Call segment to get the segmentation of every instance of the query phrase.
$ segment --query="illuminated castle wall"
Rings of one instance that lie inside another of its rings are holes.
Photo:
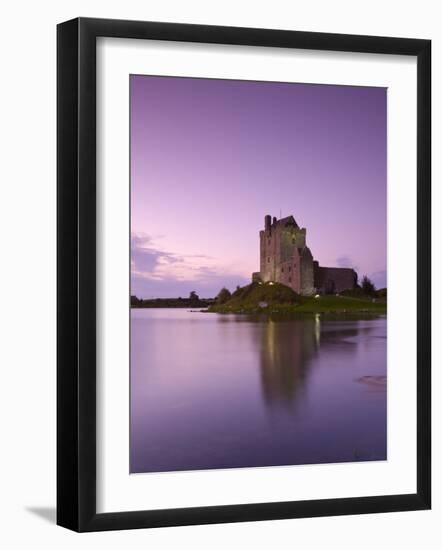
[[[292,215],[278,220],[274,216],[273,221],[270,215],[266,215],[264,229],[260,231],[260,271],[253,274],[252,279],[256,281],[269,282],[278,282],[290,287],[300,295],[310,295],[316,293],[338,293],[347,289],[354,288],[357,282],[357,274],[352,268],[335,268],[321,267],[314,259],[310,250],[306,244],[306,229],[299,227]]]

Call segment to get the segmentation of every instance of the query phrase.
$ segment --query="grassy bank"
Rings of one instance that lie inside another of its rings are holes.
[[[334,313],[338,314],[349,313],[366,313],[381,314],[386,313],[386,299],[361,295],[357,297],[340,295],[327,295],[315,297],[308,297],[300,296],[291,289],[280,283],[266,284],[253,283],[236,291],[229,300],[222,304],[214,304],[208,308],[208,312],[221,313],[262,313],[266,314],[317,313]]]

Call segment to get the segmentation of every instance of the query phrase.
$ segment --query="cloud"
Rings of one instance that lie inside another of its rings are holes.
[[[157,249],[151,236],[143,234],[131,234],[131,266],[132,272],[147,277],[152,276],[153,278],[159,265],[170,264],[182,261],[183,260],[171,253]]]
[[[348,268],[352,268],[356,270],[357,270],[351,257],[347,255],[342,255],[336,258],[336,263],[338,267]]]
[[[238,284],[243,285],[250,281],[231,266],[223,265],[218,259],[202,254],[185,254],[161,249],[152,236],[133,232],[131,236],[131,267],[132,293],[141,297],[154,296],[167,296],[188,295],[191,289],[200,292],[204,292],[206,296],[214,296],[222,286],[229,286],[234,289]]]

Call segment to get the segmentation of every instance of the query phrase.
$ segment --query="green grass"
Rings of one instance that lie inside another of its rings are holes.
[[[317,298],[312,297],[306,298],[305,302],[296,308],[296,311],[301,312],[323,313],[332,312],[363,312],[386,313],[386,303],[378,300],[374,301],[370,298],[356,298],[344,296],[326,296],[328,295]]]
[[[231,299],[227,302],[233,305],[237,303],[245,305],[247,304],[254,305],[264,301],[270,304],[278,303],[279,304],[296,303],[302,298],[290,288],[280,283],[264,284],[254,282],[244,287],[240,288],[233,293]]]
[[[362,295],[355,296],[345,296],[327,295],[316,297],[306,297],[298,295],[290,288],[279,283],[269,284],[253,283],[242,288],[238,289],[224,305],[213,305],[208,308],[208,312],[223,313],[263,313],[267,314],[318,313],[370,313],[381,314],[386,313],[386,301]]]

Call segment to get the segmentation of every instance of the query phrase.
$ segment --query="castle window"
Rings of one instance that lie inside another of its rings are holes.
[[[288,269],[289,271],[290,273],[291,271],[291,267],[290,265]]]
[[[269,256],[267,261],[268,261],[269,264],[270,262],[270,258]]]
[[[284,273],[284,267],[282,267],[281,270],[282,273]]]
[[[288,280],[290,283],[292,281],[291,277],[289,277]]]

